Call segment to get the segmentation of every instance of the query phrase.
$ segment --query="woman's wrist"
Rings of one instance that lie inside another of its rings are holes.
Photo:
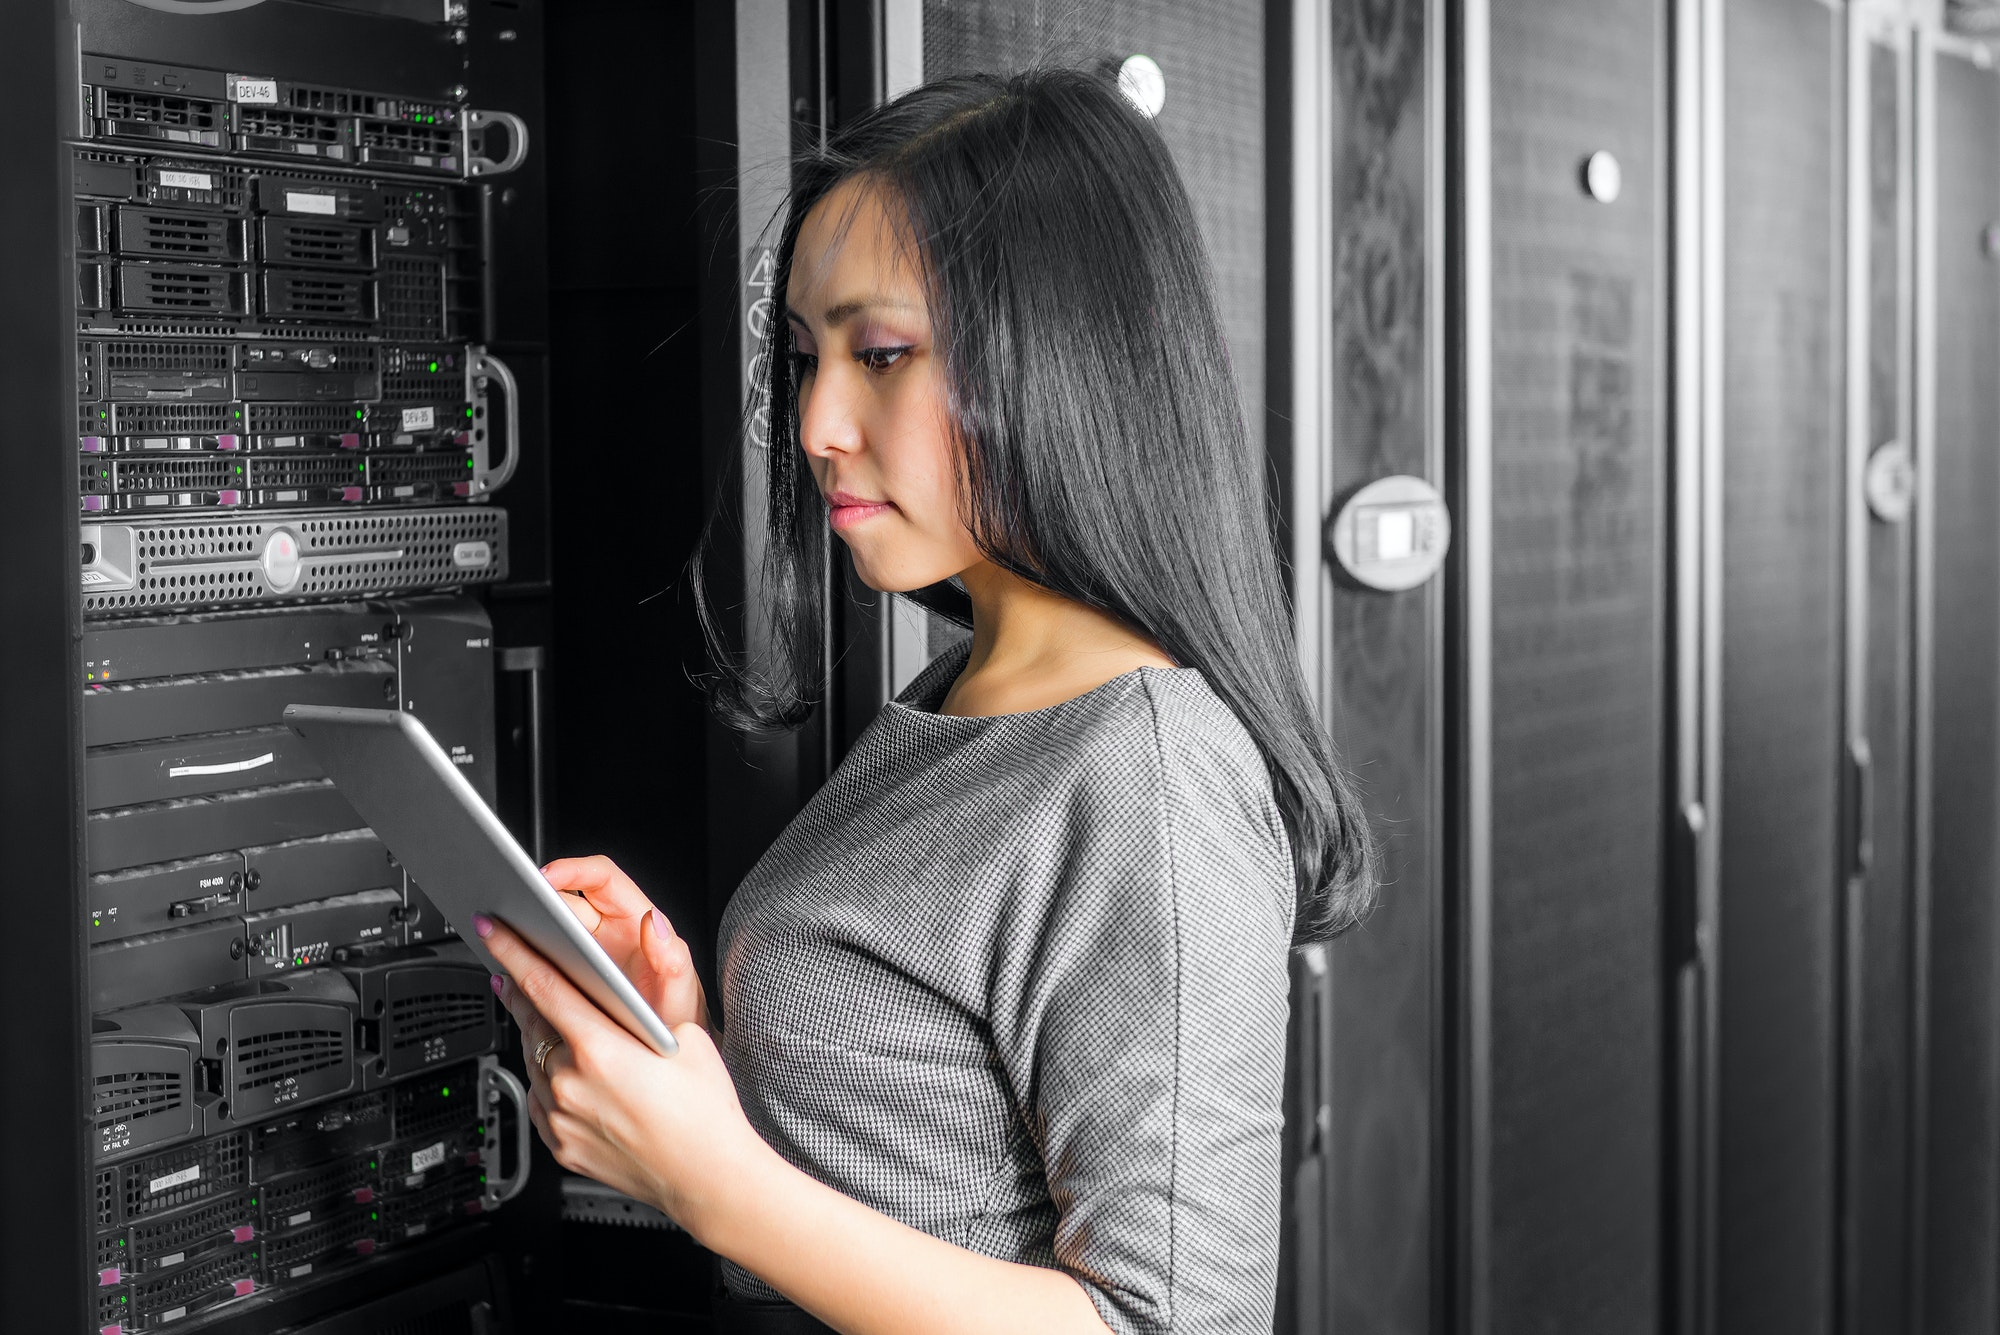
[[[667,1210],[697,1243],[715,1255],[740,1263],[762,1220],[772,1218],[771,1203],[794,1171],[746,1122],[741,1140],[713,1162],[710,1170],[702,1175],[705,1181]]]

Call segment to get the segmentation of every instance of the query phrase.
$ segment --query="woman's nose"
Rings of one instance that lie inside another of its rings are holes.
[[[845,368],[836,368],[830,373],[823,369],[800,400],[800,443],[808,455],[817,457],[856,452],[863,444],[856,401],[857,386],[839,372]]]

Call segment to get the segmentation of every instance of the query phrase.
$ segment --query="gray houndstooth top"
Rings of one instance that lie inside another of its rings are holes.
[[[940,657],[875,718],[843,762],[743,881],[719,928],[725,1057],[752,1125],[789,1161],[812,1176],[917,1229],[991,1257],[1062,1269],[1080,1281],[1113,1332],[1268,1335],[1273,1317],[1280,1225],[1280,1149],[1294,871],[1267,770],[1249,735],[1196,669],[1139,668],[1069,701],[1025,713],[967,719],[934,712],[968,658],[965,645]],[[748,1272],[724,1263],[726,1285],[737,1297],[778,1298]]]

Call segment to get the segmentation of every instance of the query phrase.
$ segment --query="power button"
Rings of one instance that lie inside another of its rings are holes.
[[[277,529],[268,534],[261,558],[261,565],[267,581],[274,592],[288,593],[298,584],[301,573],[301,561],[298,543],[294,534],[287,530]]]

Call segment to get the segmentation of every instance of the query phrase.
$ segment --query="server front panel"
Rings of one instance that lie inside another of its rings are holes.
[[[502,1181],[501,1115],[512,1082],[496,1066],[502,1027],[485,972],[281,720],[285,705],[304,702],[406,710],[419,716],[489,803],[495,797],[494,632],[477,591],[507,577],[507,514],[493,503],[518,449],[512,376],[478,341],[489,242],[475,177],[507,172],[526,148],[518,121],[474,109],[467,87],[409,73],[429,66],[400,49],[453,41],[463,15],[421,22],[319,12],[311,24],[381,45],[379,81],[329,82],[321,72],[368,66],[351,48],[335,62],[266,41],[236,49],[216,16],[123,22],[98,0],[78,0],[77,133],[68,147],[74,244],[83,773],[91,1076],[93,1242],[84,1283],[98,1335],[197,1326],[256,1329],[260,1305],[322,1285],[325,1310],[347,1305],[340,1279],[476,1222],[519,1188],[525,1159]],[[199,42],[173,23],[210,23]]]

